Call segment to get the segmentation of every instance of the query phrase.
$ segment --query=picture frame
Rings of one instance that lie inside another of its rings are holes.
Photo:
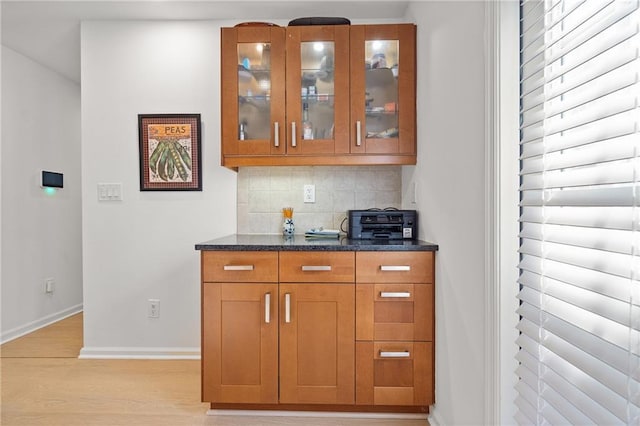
[[[201,145],[201,114],[138,114],[140,169],[140,191],[202,191]]]

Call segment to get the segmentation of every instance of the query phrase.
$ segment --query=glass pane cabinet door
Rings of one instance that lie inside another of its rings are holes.
[[[311,27],[287,27],[287,109],[288,137],[287,154],[325,154],[348,153],[349,85],[348,69],[349,65],[349,26],[313,26]]]
[[[415,155],[415,26],[410,24],[380,25],[353,26],[351,32],[351,152],[366,154],[404,154]]]
[[[365,42],[365,53],[364,57],[365,73],[365,111],[364,138],[380,138],[384,139],[397,138],[399,133],[398,122],[398,115],[399,109],[398,102],[399,46],[399,40],[374,40]]]
[[[335,55],[334,42],[322,41],[301,42],[301,103],[302,127],[301,136],[303,140],[324,139],[333,139],[335,110],[334,105],[334,67]]]
[[[287,150],[284,142],[285,96],[285,51],[284,28],[275,27],[245,27],[223,28],[221,33],[222,47],[221,89],[222,99],[222,141],[223,163],[234,166],[242,165],[242,156],[263,156],[284,154]]]
[[[238,139],[242,141],[254,139],[269,139],[271,128],[271,78],[270,59],[271,43],[239,43],[237,47],[238,57],[238,101]]]

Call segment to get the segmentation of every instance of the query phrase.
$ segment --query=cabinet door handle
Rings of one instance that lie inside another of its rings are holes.
[[[381,265],[380,268],[381,271],[385,271],[389,272],[394,271],[410,271],[412,266],[408,265]]]
[[[383,298],[409,298],[411,297],[411,293],[409,292],[380,292],[380,297]]]
[[[380,357],[383,358],[406,358],[410,357],[410,352],[408,351],[380,351]]]
[[[268,324],[270,323],[270,319],[271,301],[271,293],[266,293],[265,296],[265,323]]]
[[[274,122],[274,145],[275,147],[279,147],[279,124],[278,122]]]
[[[292,147],[296,147],[297,146],[296,139],[296,123],[294,122],[291,123],[292,141]]]
[[[291,308],[290,304],[291,304],[290,298],[290,294],[286,292],[285,297],[285,323],[290,323],[291,321]]]
[[[329,265],[304,265],[301,267],[302,271],[308,272],[306,271],[331,271],[332,267]]]
[[[224,271],[253,271],[254,269],[254,265],[224,265],[223,268]]]
[[[361,134],[361,121],[356,121],[356,146],[361,146],[361,139],[362,141]]]

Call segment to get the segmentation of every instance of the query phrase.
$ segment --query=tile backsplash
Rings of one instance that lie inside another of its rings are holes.
[[[319,227],[330,229],[340,229],[349,209],[360,209],[394,207],[401,208],[402,175],[401,166],[302,166],[298,167],[244,167],[239,169],[237,180],[237,227],[238,234],[280,234],[283,219],[282,207],[294,207],[293,217],[296,228],[295,234],[302,234],[310,228]],[[303,203],[303,189],[306,184],[315,185],[316,203]],[[346,230],[346,220],[342,228]]]

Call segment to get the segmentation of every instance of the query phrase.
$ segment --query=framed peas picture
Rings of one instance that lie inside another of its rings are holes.
[[[202,191],[201,172],[201,123],[200,114],[138,114],[140,165],[140,191]]]

